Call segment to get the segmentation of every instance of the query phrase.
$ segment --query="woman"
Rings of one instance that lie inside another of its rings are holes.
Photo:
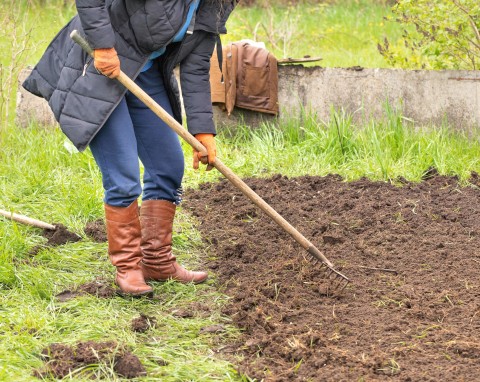
[[[172,252],[172,230],[176,207],[181,202],[181,185],[184,168],[183,154],[177,135],[147,107],[113,78],[119,75],[120,69],[130,77],[158,103],[181,123],[181,108],[178,85],[173,73],[174,66],[180,65],[180,82],[189,131],[206,147],[207,153],[194,152],[193,167],[197,169],[200,161],[210,169],[216,154],[209,79],[210,59],[220,33],[226,33],[225,24],[237,0],[76,0],[78,14],[59,32],[23,85],[26,90],[47,99],[62,130],[80,151],[90,148],[102,174],[109,257],[116,270],[116,282],[122,295],[133,296],[153,295],[152,288],[145,282],[173,279],[180,282],[200,283],[207,279],[207,273],[188,271],[178,264]],[[70,33],[75,29],[85,36],[94,51],[94,61],[70,39]],[[143,190],[140,181],[139,157],[144,167]],[[142,196],[139,216],[137,199]]]

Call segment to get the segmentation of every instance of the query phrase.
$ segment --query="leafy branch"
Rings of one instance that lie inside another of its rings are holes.
[[[479,29],[480,17],[480,4],[475,0],[419,0],[415,1],[409,0],[398,0],[396,4],[392,9],[393,16],[387,17],[387,21],[392,21],[402,24],[404,31],[401,42],[391,43],[386,36],[384,41],[376,47],[390,65],[406,68],[458,69],[477,69],[480,61],[480,33]]]

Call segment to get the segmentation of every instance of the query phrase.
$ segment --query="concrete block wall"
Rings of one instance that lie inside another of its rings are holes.
[[[381,118],[384,114],[386,101],[396,108],[401,108],[404,116],[421,125],[432,124],[439,125],[446,120],[453,128],[466,129],[480,126],[480,71],[411,71],[392,69],[381,69],[304,67],[300,65],[279,66],[279,102],[283,114],[297,114],[301,107],[311,109],[323,120],[328,121],[332,107],[353,114],[355,120],[374,118]],[[25,126],[33,119],[47,125],[53,123],[53,118],[46,102],[26,92],[19,86],[17,101],[17,121],[20,126]],[[275,120],[271,116],[239,109],[235,110],[229,118],[221,109],[215,108],[215,119],[218,125],[234,125],[241,122],[253,126],[264,120]],[[22,72],[20,82],[30,72],[27,68]]]
[[[313,110],[324,122],[329,120],[332,107],[352,114],[355,121],[372,118],[383,118],[387,101],[392,107],[401,109],[403,115],[421,125],[433,124],[439,125],[446,119],[451,126],[461,129],[480,127],[480,71],[411,71],[392,69],[369,69],[355,68],[351,69],[335,68],[307,67],[295,65],[279,67],[279,102],[283,113],[296,114],[301,107]],[[243,122],[255,125],[262,119],[271,120],[268,116],[261,116],[255,113],[236,110],[228,120],[223,114],[217,111],[215,115],[219,122],[233,124]]]
[[[23,89],[21,85],[32,70],[28,68],[20,71],[18,82],[16,112],[16,116],[15,121],[18,126],[23,127],[27,127],[31,122],[35,122],[45,126],[55,126],[56,122],[54,116],[45,100],[35,96]]]

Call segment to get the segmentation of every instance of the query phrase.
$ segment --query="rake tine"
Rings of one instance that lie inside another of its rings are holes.
[[[334,287],[333,290],[335,291],[340,288],[340,287],[345,280],[343,278],[337,277],[339,280],[334,283]],[[342,290],[345,288],[340,289]]]
[[[315,250],[312,250],[307,252],[307,258],[314,266],[318,266],[318,276],[327,280],[326,293],[327,297],[333,293],[341,293],[351,281],[348,278],[340,272],[334,269],[332,264],[327,260],[323,259]]]
[[[343,280],[344,284],[342,288],[341,287],[340,292],[342,291],[349,285],[350,281],[348,278]]]
[[[332,291],[336,291],[337,290],[339,286],[339,282],[335,279],[337,278],[334,278],[332,284]]]
[[[334,271],[335,273],[337,278],[339,278],[348,282],[350,282],[350,280],[344,275],[340,272],[335,270]]]
[[[328,267],[325,263],[322,262],[319,268],[319,272],[323,278],[325,275],[325,274],[329,268]]]
[[[345,284],[344,285],[340,290],[339,292],[341,292],[347,287],[350,282],[349,280],[345,280]]]
[[[333,291],[337,291],[342,285],[342,283],[344,283],[343,287],[339,290],[339,292],[343,291],[349,283],[350,281],[347,277],[338,271],[337,271],[333,269],[332,270],[329,275],[334,274],[334,278],[332,280],[334,281],[333,285],[334,285]]]
[[[313,250],[308,251],[307,257],[312,263],[316,267],[319,263],[318,270],[318,275],[323,278],[329,281],[333,286],[327,285],[327,295],[331,292],[338,291],[342,292],[351,281],[344,275],[338,271],[334,269],[332,264],[327,260],[321,256],[317,252],[319,250],[315,250],[311,249]]]

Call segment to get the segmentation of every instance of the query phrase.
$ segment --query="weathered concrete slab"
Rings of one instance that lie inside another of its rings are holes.
[[[403,115],[421,125],[432,123],[438,125],[446,120],[456,128],[480,127],[480,71],[410,71],[390,69],[350,69],[292,66],[281,66],[279,70],[279,101],[283,112],[295,115],[301,107],[312,110],[323,120],[329,120],[332,107],[338,110],[342,109],[354,115],[354,120],[384,117],[386,102],[395,108],[401,108]],[[259,119],[259,114],[236,110],[226,123],[235,123],[243,121],[257,123]],[[216,113],[219,122],[225,122],[225,118]]]
[[[35,96],[25,90],[21,85],[32,70],[29,68],[21,71],[19,75],[17,95],[16,116],[16,125],[23,127],[27,127],[31,122],[35,122],[45,126],[55,126],[56,122],[54,116],[49,107],[47,102],[43,99]]]
[[[279,66],[279,103],[283,113],[297,114],[301,107],[315,111],[320,118],[327,121],[330,116],[331,108],[342,109],[354,115],[354,120],[384,117],[386,101],[396,108],[401,108],[404,116],[421,125],[432,123],[438,125],[447,120],[452,127],[463,128],[480,127],[480,71],[410,71],[390,69],[352,69],[309,67],[299,65]],[[18,122],[20,126],[24,126],[34,118],[44,124],[52,124],[53,118],[45,102],[25,92],[19,87],[17,110]],[[214,117],[219,125],[243,123],[254,126],[263,120],[273,120],[271,116],[238,109],[228,118],[225,113],[216,108]],[[22,79],[27,75],[28,69],[22,72]]]
[[[396,107],[402,107],[404,115],[421,124],[432,122],[438,124],[445,118],[455,126],[472,126],[480,124],[480,71],[412,71],[381,69],[365,69],[357,71],[345,69],[304,69],[303,73],[291,68],[284,73],[282,91],[292,84],[299,83],[300,78],[304,81],[306,93],[302,101],[305,106],[310,101],[313,109],[319,111],[321,117],[327,118],[330,106],[338,108],[342,107],[348,111],[376,117],[380,116],[385,110],[384,106],[386,101]]]

